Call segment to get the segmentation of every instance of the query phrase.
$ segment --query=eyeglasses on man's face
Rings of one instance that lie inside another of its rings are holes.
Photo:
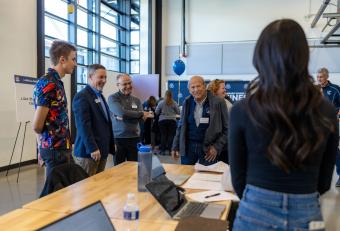
[[[128,81],[130,82],[117,83],[120,85],[124,87],[127,86],[132,85],[132,81]]]

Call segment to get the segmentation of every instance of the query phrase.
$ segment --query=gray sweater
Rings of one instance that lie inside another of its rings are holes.
[[[140,130],[139,123],[142,119],[143,115],[143,110],[141,102],[138,98],[131,95],[124,95],[119,91],[109,96],[108,101],[108,105],[111,113],[111,117],[114,136],[116,138],[135,138],[140,136]]]
[[[158,116],[160,113],[159,120],[159,121],[166,120],[172,120],[176,121],[176,115],[181,113],[180,112],[179,107],[175,101],[173,101],[173,104],[169,105],[166,104],[165,100],[161,100],[158,104],[156,109],[155,112]]]

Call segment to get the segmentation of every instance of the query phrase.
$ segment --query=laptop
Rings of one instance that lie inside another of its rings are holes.
[[[152,157],[152,164],[151,179],[155,179],[161,175],[165,174],[166,173],[165,170],[162,165],[159,159],[156,155],[153,154]]]
[[[184,217],[197,216],[208,218],[216,219],[220,219],[221,216],[226,207],[225,205],[204,203],[198,202],[187,201],[184,195],[184,189],[175,185],[172,181],[168,180],[165,176],[159,176],[157,179],[145,185],[147,189],[158,202],[172,218],[177,220]]]
[[[99,230],[104,231],[116,231],[101,201],[98,201],[92,204],[56,221],[41,228],[38,230],[45,231],[58,231],[62,230],[73,231],[95,231]]]

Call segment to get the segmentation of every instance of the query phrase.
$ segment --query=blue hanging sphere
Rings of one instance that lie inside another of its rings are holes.
[[[177,60],[173,63],[173,70],[176,74],[180,76],[180,75],[184,73],[185,69],[185,65],[183,61],[179,59]]]

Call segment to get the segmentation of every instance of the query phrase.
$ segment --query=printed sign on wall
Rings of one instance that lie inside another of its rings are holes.
[[[249,81],[227,81],[225,86],[228,96],[235,102],[245,98],[245,93],[248,86]],[[168,81],[168,89],[173,92],[173,97],[176,102],[179,102],[179,105],[182,105],[183,100],[190,94],[188,88],[187,83],[188,85],[188,81]],[[210,83],[208,82],[210,81],[205,81],[206,84]],[[178,101],[178,97],[179,95],[179,99]]]
[[[17,122],[21,122],[32,121],[34,113],[33,96],[33,90],[35,85],[38,80],[37,78],[16,75],[14,76],[15,86],[15,90],[16,112],[16,118]]]

